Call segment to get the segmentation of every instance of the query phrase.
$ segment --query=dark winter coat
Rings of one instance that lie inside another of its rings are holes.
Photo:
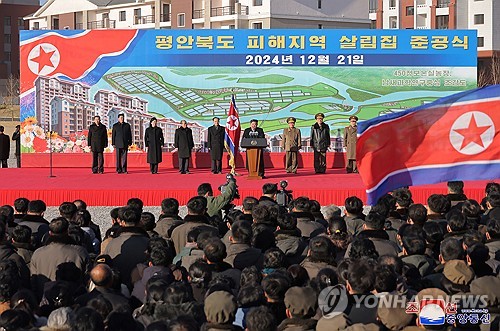
[[[129,300],[120,293],[110,288],[100,287],[95,287],[91,292],[87,293],[76,298],[75,303],[81,306],[86,306],[88,302],[95,298],[102,296],[110,302],[114,310],[122,308],[129,310],[130,308],[129,304]]]
[[[191,128],[185,127],[187,128],[179,127],[175,132],[174,147],[178,149],[178,156],[181,158],[189,158],[191,155],[191,151],[194,146],[194,142]]]
[[[368,238],[373,242],[376,249],[379,254],[379,256],[386,255],[398,256],[400,250],[397,244],[389,240],[388,234],[383,230],[364,230],[359,233],[358,238]],[[349,253],[350,248],[349,246],[348,251]]]
[[[94,123],[89,127],[88,138],[88,144],[93,152],[102,153],[107,146],[108,148],[108,141],[107,130],[106,126],[102,124],[98,125]]]
[[[2,242],[4,243],[0,243],[0,261],[9,260],[13,261],[18,267],[21,279],[21,285],[29,287],[30,281],[30,271],[22,257],[19,255],[17,253],[14,246],[6,242]]]
[[[403,263],[410,264],[414,266],[418,269],[421,276],[424,277],[428,275],[433,271],[436,266],[435,261],[429,257],[425,255],[412,255],[408,256],[404,256],[402,259]]]
[[[32,288],[38,296],[40,298],[43,292],[44,284],[49,281],[56,281],[56,276],[57,266],[62,263],[71,262],[75,264],[82,272],[85,272],[89,258],[87,251],[81,246],[74,245],[74,243],[70,237],[66,236],[50,236],[45,246],[38,248],[34,253],[31,260],[30,269],[32,277]]]
[[[29,266],[32,256],[34,252],[34,249],[31,244],[25,243],[21,243],[13,242],[12,244],[15,248],[17,252],[17,253],[25,262],[27,266]]]
[[[288,330],[293,331],[312,331],[316,330],[316,328],[317,320],[313,319],[288,318],[290,319],[286,319],[279,325],[277,330],[280,331]]]
[[[15,141],[16,146],[15,150],[15,154],[18,155],[21,153],[20,150],[20,141],[21,143],[20,135],[20,131],[16,130],[13,134],[12,136],[12,140]]]
[[[102,254],[108,254],[113,260],[113,266],[120,271],[123,283],[130,287],[131,287],[131,273],[137,264],[142,263],[146,261],[146,256],[145,252],[149,244],[149,237],[145,231],[141,228],[135,227],[122,227],[117,232],[117,237],[112,239],[107,245]]]
[[[214,160],[218,160],[222,159],[223,152],[224,148],[225,128],[221,126],[216,126],[214,125],[208,128],[208,146],[206,146],[210,149],[211,159]]]
[[[144,139],[145,143],[145,147],[148,147],[147,156],[147,162],[151,164],[157,164],[162,162],[162,148],[164,145],[164,138],[162,129],[158,127],[153,127],[151,126],[146,129]]]
[[[237,269],[242,270],[247,267],[250,267],[254,265],[259,269],[261,269],[263,265],[263,256],[262,251],[247,244],[231,243],[227,248],[227,256],[224,261],[228,263]]]
[[[325,227],[320,223],[315,221],[314,217],[311,213],[307,212],[292,212],[297,218],[297,228],[301,231],[302,237],[308,238],[312,238],[326,231]]]
[[[332,264],[329,264],[325,262],[318,262],[314,261],[309,258],[306,258],[300,265],[306,270],[308,274],[310,279],[312,279],[316,277],[321,270],[326,268],[329,269],[336,271],[336,267]]]
[[[121,123],[118,122],[113,125],[112,132],[112,145],[116,147],[117,148],[127,148],[132,145],[132,135],[131,128],[130,124],[129,124],[125,122]]]
[[[0,160],[5,160],[9,158],[10,148],[10,140],[9,136],[4,133],[0,133]]]
[[[172,230],[171,230],[173,226],[179,223],[183,223],[183,221],[181,217],[177,215],[160,215],[158,222],[156,224],[155,231],[162,237],[166,239],[169,239],[171,235]]]
[[[17,225],[23,225],[27,226],[31,229],[32,233],[32,240],[31,242],[35,249],[36,248],[40,247],[42,243],[42,239],[49,231],[49,222],[41,216],[37,215],[32,215],[27,214],[23,218]]]
[[[329,126],[324,122],[321,127],[316,122],[311,128],[310,141],[310,145],[315,151],[320,152],[326,152],[330,144],[330,130]]]
[[[293,230],[280,230],[275,232],[276,246],[285,254],[287,262],[291,265],[301,263],[307,255],[307,250],[308,246],[306,241],[302,238],[300,230],[297,229]]]
[[[350,235],[355,236],[359,234],[362,230],[363,225],[364,221],[364,214],[360,214],[362,215],[354,216],[344,216],[344,219],[346,223],[348,232]]]

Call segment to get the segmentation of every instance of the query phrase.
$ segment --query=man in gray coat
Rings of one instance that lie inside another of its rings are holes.
[[[191,151],[194,146],[194,142],[192,133],[191,129],[187,127],[187,123],[185,120],[181,120],[181,126],[175,132],[174,143],[174,147],[178,150],[179,166],[179,172],[182,174],[189,174],[189,160],[191,156]]]

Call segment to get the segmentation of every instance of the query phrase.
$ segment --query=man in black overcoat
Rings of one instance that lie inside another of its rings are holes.
[[[179,165],[179,172],[182,174],[189,174],[189,159],[191,156],[191,151],[194,146],[194,142],[191,129],[187,127],[187,123],[185,120],[181,120],[181,127],[175,130],[174,147],[178,149]]]
[[[263,129],[258,127],[258,120],[256,119],[252,119],[250,123],[250,128],[245,129],[243,134],[243,138],[265,138],[265,135]],[[264,173],[265,166],[264,165],[264,160],[263,149],[259,149],[260,157],[261,163],[260,161],[260,166],[258,172],[258,176],[265,178]],[[248,170],[248,156],[247,154],[246,164]]]
[[[0,163],[2,168],[6,168],[8,167],[7,162],[10,152],[10,140],[9,136],[4,133],[4,126],[0,126]]]
[[[104,150],[108,145],[108,141],[107,130],[106,126],[102,124],[100,120],[100,116],[96,115],[94,118],[94,123],[90,125],[89,129],[88,138],[88,145],[91,149],[92,154],[93,158],[92,165],[92,173],[97,174],[97,173],[104,174],[104,159],[103,154]]]
[[[208,147],[210,151],[211,157],[211,170],[213,174],[218,174],[222,173],[222,161],[224,146],[225,132],[225,128],[220,126],[219,123],[220,119],[218,117],[214,117],[213,120],[214,125],[208,128]]]
[[[150,165],[150,170],[152,174],[158,174],[158,164],[162,162],[162,148],[164,145],[164,139],[163,132],[161,128],[157,126],[157,119],[153,117],[150,121],[150,127],[147,128],[145,132],[145,146],[147,149],[147,161]]]
[[[112,144],[116,152],[116,169],[117,173],[127,173],[127,155],[128,149],[132,144],[132,136],[130,124],[126,123],[124,120],[124,114],[122,113],[118,115],[118,122],[113,125],[112,132]]]
[[[12,140],[15,141],[16,146],[15,150],[15,154],[17,162],[17,168],[21,168],[21,156],[20,141],[21,143],[20,135],[21,137],[20,130],[20,125],[16,125],[15,130],[15,131],[12,136]]]

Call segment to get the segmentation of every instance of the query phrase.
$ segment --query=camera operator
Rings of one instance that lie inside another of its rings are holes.
[[[292,192],[291,190],[287,190],[288,183],[286,180],[282,180],[279,184],[280,185],[280,189],[275,196],[275,198],[276,202],[279,207],[280,214],[287,213],[289,209],[291,203],[293,199]]]
[[[276,195],[278,192],[278,188],[277,184],[273,183],[265,183],[262,188],[263,194],[259,199],[259,204],[267,206],[275,206],[277,205],[276,200]]]
[[[199,196],[204,196],[207,200],[207,212],[208,216],[212,217],[218,215],[222,221],[222,211],[224,207],[231,203],[237,193],[236,179],[230,173],[227,177],[227,183],[221,186],[221,194],[215,197],[210,183],[204,183],[200,184],[197,190]]]

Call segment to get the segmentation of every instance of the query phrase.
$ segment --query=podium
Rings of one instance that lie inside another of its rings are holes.
[[[263,162],[263,153],[262,149],[267,147],[267,138],[243,138],[241,141],[241,147],[247,149],[246,153],[248,162],[247,165],[249,173],[247,178],[252,180],[257,179],[263,179],[258,173],[260,166],[261,162]]]

